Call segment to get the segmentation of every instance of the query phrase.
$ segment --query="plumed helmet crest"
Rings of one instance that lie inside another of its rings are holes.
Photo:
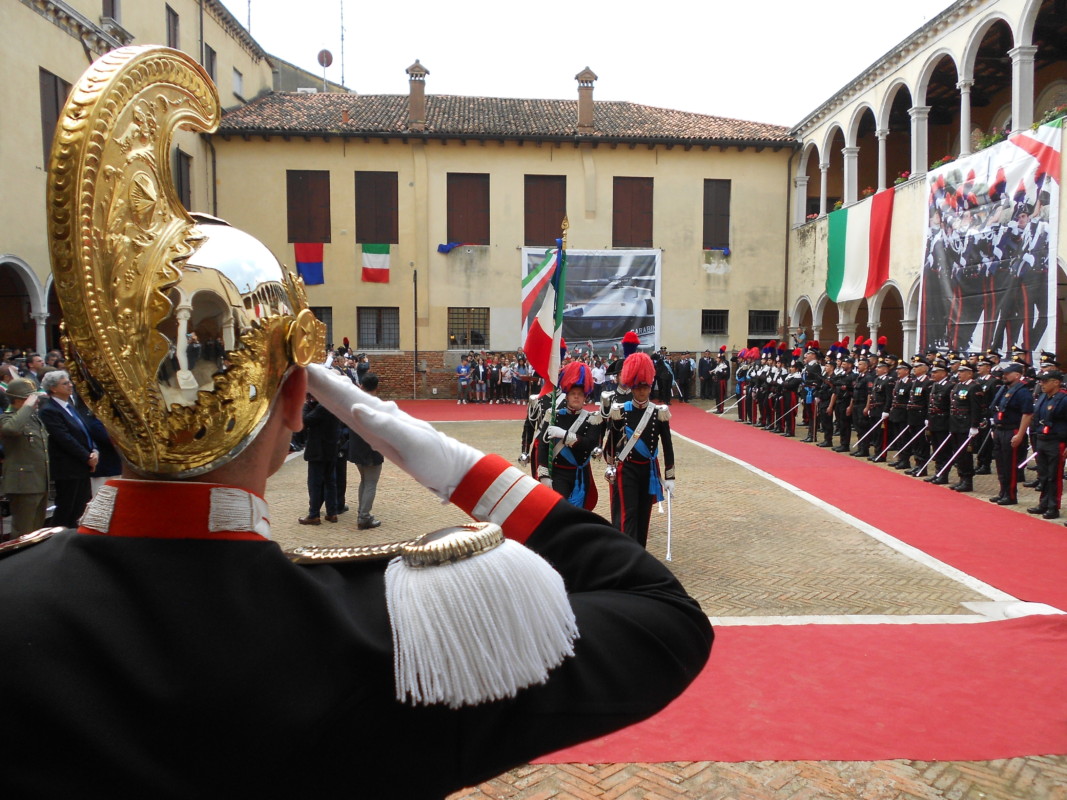
[[[620,376],[620,383],[625,386],[631,387],[642,384],[653,385],[655,377],[655,368],[650,357],[645,353],[636,352],[626,357]]]

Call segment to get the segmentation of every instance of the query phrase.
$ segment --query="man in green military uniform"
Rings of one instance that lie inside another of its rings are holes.
[[[3,476],[0,480],[0,491],[8,496],[13,522],[13,535],[17,537],[43,527],[48,497],[48,465],[47,430],[37,415],[37,405],[41,396],[31,380],[21,378],[11,382],[5,390],[11,403],[10,409],[0,416],[0,431],[5,453]]]

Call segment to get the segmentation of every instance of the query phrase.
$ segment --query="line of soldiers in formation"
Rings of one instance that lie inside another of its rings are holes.
[[[556,392],[530,397],[522,433],[520,463],[529,465],[532,475],[576,506],[592,509],[597,505],[598,493],[591,462],[603,457],[609,494],[612,525],[646,547],[652,505],[673,494],[675,474],[669,407],[649,401],[657,377],[654,363],[648,354],[636,352],[636,333],[623,339],[624,352],[629,351],[621,365],[617,390],[602,392],[597,409],[589,411],[584,407],[593,387],[590,366],[576,360],[564,366]],[[661,450],[663,462],[661,470],[659,459]]]
[[[783,354],[774,343],[741,351],[734,357],[736,386],[734,403],[731,407],[717,406],[718,414],[736,407],[738,421],[790,437],[797,435],[798,413],[808,435],[802,440],[878,463],[895,456],[889,465],[935,485],[948,485],[957,492],[973,492],[973,476],[997,472],[999,490],[989,501],[1002,505],[1016,505],[1018,484],[1039,490],[1038,503],[1026,510],[1050,520],[1059,518],[1067,447],[1067,395],[1054,353],[1042,352],[1038,369],[1029,366],[1027,352],[1015,347],[1006,361],[993,349],[983,355],[930,352],[915,355],[910,362],[889,354],[871,352],[872,341],[860,339],[850,354],[847,345],[834,344],[824,356],[817,341]],[[1037,480],[1025,482],[1024,466],[1036,459]],[[956,468],[958,481],[950,483],[950,469]]]

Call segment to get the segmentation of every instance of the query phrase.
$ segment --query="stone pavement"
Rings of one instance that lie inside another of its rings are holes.
[[[966,614],[963,602],[986,599],[962,585],[921,566],[781,488],[764,482],[743,468],[686,442],[677,442],[678,493],[672,511],[672,568],[711,617],[793,616],[819,614],[907,615]],[[452,795],[450,800],[588,800],[592,798],[727,798],[734,800],[781,800],[834,798],[915,799],[1067,800],[1067,757],[1033,757],[984,762],[937,763],[899,760],[875,762],[790,762],[526,765],[487,783]],[[295,519],[306,514],[305,464],[297,455],[269,483],[274,538],[285,548],[305,544],[346,546],[388,541],[468,520],[458,509],[445,505],[389,463],[385,465],[374,510],[383,526],[369,532],[356,531],[354,507],[335,524],[299,526]],[[521,421],[442,423],[438,428],[483,450],[517,457]],[[662,559],[665,553],[666,515],[653,514],[648,549]],[[359,472],[349,466],[350,498],[354,498]],[[1024,508],[1031,492],[1022,489],[1017,510]],[[606,492],[597,510],[606,513]]]

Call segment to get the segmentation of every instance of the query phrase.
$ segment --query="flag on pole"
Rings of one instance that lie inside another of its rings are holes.
[[[369,244],[365,243],[361,245],[362,251],[362,280],[366,282],[389,283],[390,258],[390,244]]]
[[[295,258],[298,275],[303,278],[305,285],[315,285],[324,284],[323,255],[323,243],[294,243]]]
[[[544,299],[536,315],[530,319],[524,349],[531,368],[549,384],[555,386],[558,380],[560,365],[560,344],[562,337],[562,316],[566,258],[561,239],[557,239],[557,247],[554,253],[550,251],[542,264],[527,277],[523,284],[523,305],[524,311],[533,304],[538,292],[532,290],[527,300],[527,281],[543,284],[548,281]]]
[[[869,201],[830,213],[828,217],[828,262],[826,290],[831,302],[843,302],[873,296],[888,279],[890,259],[890,239],[895,188],[890,187],[870,197]]]

